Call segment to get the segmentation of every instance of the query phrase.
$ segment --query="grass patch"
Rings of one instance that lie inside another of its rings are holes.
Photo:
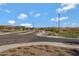
[[[73,32],[61,32],[57,34],[60,36],[72,38],[79,38],[79,33]]]

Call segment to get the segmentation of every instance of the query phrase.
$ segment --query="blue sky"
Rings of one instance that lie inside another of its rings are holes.
[[[29,27],[57,27],[57,22],[58,24],[57,20],[58,21],[57,15],[59,12],[61,16],[60,19],[61,23],[61,27],[79,27],[79,5],[77,4],[66,4],[60,3],[62,4],[58,3],[38,3],[40,4],[36,3],[38,4],[30,3],[8,3],[4,4],[0,4],[0,25],[12,25],[16,26],[17,25]]]

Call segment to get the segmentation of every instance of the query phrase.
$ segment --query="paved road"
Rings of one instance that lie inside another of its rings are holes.
[[[26,34],[16,33],[4,35],[0,35],[0,45],[4,45],[11,44],[20,43],[33,42],[44,42],[42,41],[47,42],[61,42],[68,43],[66,42],[70,43],[75,42],[73,43],[79,44],[79,39],[65,39],[61,38],[63,39],[59,38],[50,38],[38,36],[37,37],[36,32],[32,32],[34,33]]]

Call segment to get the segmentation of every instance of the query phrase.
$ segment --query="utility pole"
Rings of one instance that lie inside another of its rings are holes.
[[[60,13],[58,13],[58,32],[60,32]]]

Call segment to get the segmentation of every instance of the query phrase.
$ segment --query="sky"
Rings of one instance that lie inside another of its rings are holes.
[[[33,27],[57,27],[58,25],[58,23],[59,19],[61,24],[59,25],[62,27],[79,27],[79,4],[74,4],[76,3],[72,4],[74,3],[0,3],[0,25],[9,25],[18,26]],[[60,14],[60,19],[58,18],[58,14]]]

